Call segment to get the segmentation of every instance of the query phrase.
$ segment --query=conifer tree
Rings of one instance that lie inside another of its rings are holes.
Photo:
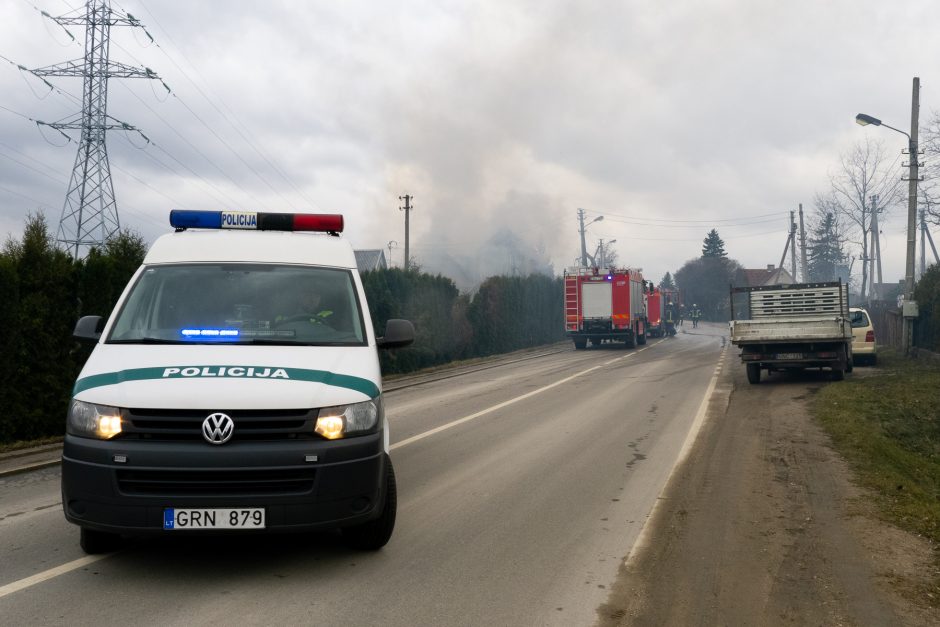
[[[703,242],[702,255],[703,258],[727,258],[727,254],[724,248],[724,242],[720,237],[716,229],[712,229],[707,235]]]

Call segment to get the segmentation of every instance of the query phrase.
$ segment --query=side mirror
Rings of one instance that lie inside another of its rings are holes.
[[[105,321],[101,316],[84,316],[78,320],[73,331],[73,338],[85,343],[97,343],[100,339],[104,327]]]
[[[378,348],[386,349],[399,348],[410,345],[415,340],[415,333],[413,325],[410,321],[401,319],[391,319],[387,321],[384,335],[376,340]]]

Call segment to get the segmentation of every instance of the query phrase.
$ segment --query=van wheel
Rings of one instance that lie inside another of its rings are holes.
[[[833,367],[831,371],[831,379],[834,381],[840,381],[844,380],[844,375],[845,371],[843,366],[840,363],[840,365]]]
[[[574,338],[573,341],[576,350],[581,350],[586,348],[587,342],[586,338],[581,337],[579,338]]]
[[[115,534],[82,527],[80,531],[80,546],[86,554],[98,554],[111,552],[117,549],[120,544],[120,536]]]
[[[390,539],[395,525],[397,506],[397,487],[393,468],[390,458],[387,463],[385,501],[381,513],[378,518],[362,524],[341,529],[347,546],[362,550],[378,550],[387,544]]]
[[[746,364],[747,379],[750,384],[756,384],[760,382],[761,372],[760,365],[755,363]]]

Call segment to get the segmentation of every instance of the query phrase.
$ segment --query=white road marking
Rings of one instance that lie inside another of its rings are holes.
[[[486,415],[566,383],[593,371],[635,355],[651,347],[648,346],[644,348],[602,363],[540,388],[469,415],[416,435],[391,445],[390,450],[400,448]]]
[[[99,555],[89,555],[47,570],[31,576],[5,585],[0,588],[0,598],[59,576],[101,560],[109,556],[109,554],[101,554]]]

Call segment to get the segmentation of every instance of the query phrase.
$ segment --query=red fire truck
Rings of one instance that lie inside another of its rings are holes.
[[[665,318],[668,303],[673,303],[674,307],[674,315],[678,315],[678,306],[677,293],[673,290],[656,287],[648,295],[647,319],[648,323],[647,335],[651,337],[660,337],[664,336],[666,332]],[[673,324],[677,324],[678,320],[672,320]]]
[[[573,341],[576,349],[585,349],[589,340],[592,345],[599,345],[603,340],[622,341],[629,347],[646,343],[647,321],[644,282],[641,272],[633,269],[591,268],[574,266],[564,272],[566,333]]]

